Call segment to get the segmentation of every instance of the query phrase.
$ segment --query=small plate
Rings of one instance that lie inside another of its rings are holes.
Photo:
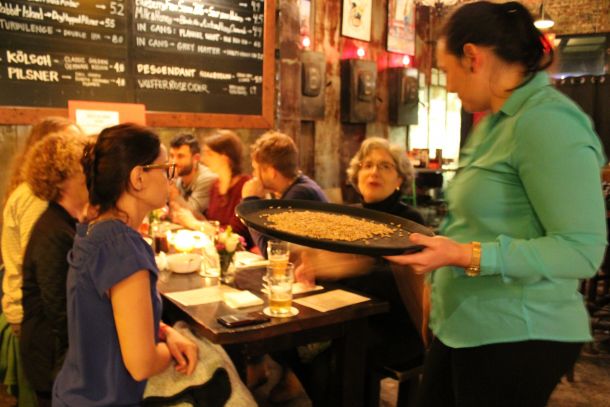
[[[298,314],[299,310],[295,307],[291,307],[290,311],[291,312],[287,314],[277,315],[271,313],[270,307],[266,307],[263,309],[263,313],[268,316],[276,318],[285,318],[294,316]]]
[[[165,252],[160,252],[159,254],[155,256],[155,261],[159,271],[166,270],[167,270],[168,266],[167,261],[167,256]]]

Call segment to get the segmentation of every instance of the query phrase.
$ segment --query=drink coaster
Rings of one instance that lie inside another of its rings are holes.
[[[290,308],[290,313],[282,314],[277,315],[272,313],[270,307],[266,307],[263,309],[263,313],[268,316],[276,318],[283,318],[295,316],[300,312],[297,308],[293,307]]]

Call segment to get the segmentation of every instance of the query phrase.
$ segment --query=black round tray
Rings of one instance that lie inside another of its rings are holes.
[[[237,206],[236,211],[243,223],[259,232],[272,237],[297,244],[332,251],[377,256],[398,254],[419,251],[423,247],[413,244],[408,237],[409,233],[415,232],[430,236],[434,235],[432,231],[424,226],[406,219],[383,212],[352,206],[327,203],[317,201],[299,200],[256,199],[244,201]],[[389,236],[381,238],[352,241],[345,241],[314,238],[277,230],[267,225],[265,215],[288,211],[286,210],[305,210],[346,215],[386,224],[393,224],[398,230]]]

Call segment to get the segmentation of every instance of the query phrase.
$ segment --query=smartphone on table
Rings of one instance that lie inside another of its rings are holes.
[[[217,321],[221,324],[227,327],[233,328],[264,323],[270,321],[270,318],[259,311],[254,312],[246,313],[236,313],[224,315],[217,318]]]

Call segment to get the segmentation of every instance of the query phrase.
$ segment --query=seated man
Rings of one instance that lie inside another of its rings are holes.
[[[327,198],[319,186],[311,179],[299,172],[297,162],[298,152],[293,139],[282,133],[275,131],[269,131],[261,136],[251,147],[251,153],[253,172],[253,178],[245,183],[242,190],[242,196],[244,200],[264,198],[267,192],[277,199],[296,199],[328,202]],[[251,234],[262,255],[266,257],[267,242],[268,238],[250,229]]]
[[[177,180],[175,185],[170,186],[170,202],[174,208],[177,207],[187,208],[199,219],[203,218],[203,214],[208,207],[210,190],[212,185],[218,176],[204,165],[200,163],[200,146],[198,141],[193,135],[187,134],[182,134],[173,138],[170,143],[170,160],[176,163]]]

